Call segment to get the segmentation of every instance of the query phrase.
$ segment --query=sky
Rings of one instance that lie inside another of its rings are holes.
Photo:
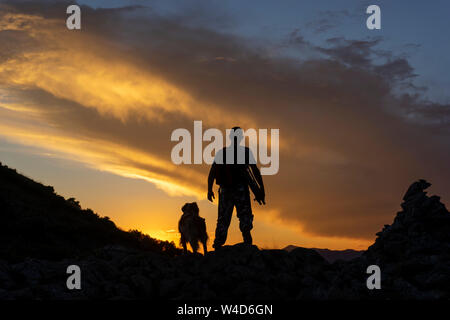
[[[122,229],[138,229],[160,239],[178,241],[177,224],[183,203],[197,201],[212,241],[217,217],[217,204],[206,201],[207,165],[174,165],[170,156],[174,143],[169,139],[174,129],[185,128],[192,132],[194,120],[202,120],[204,128],[226,129],[239,125],[244,128],[280,129],[280,170],[276,175],[266,176],[267,206],[254,205],[254,242],[263,248],[281,248],[290,245],[336,249],[365,249],[374,241],[376,232],[392,222],[408,185],[422,177],[433,183],[430,192],[440,195],[446,204],[450,199],[449,160],[450,124],[448,36],[450,3],[436,0],[432,6],[423,1],[345,1],[278,1],[78,1],[82,12],[82,30],[68,30],[65,23],[67,6],[75,2],[38,0],[34,1],[0,1],[0,161],[37,181],[53,186],[62,196],[78,198],[82,206],[112,219]],[[367,30],[365,10],[372,3],[381,7],[381,30]],[[235,215],[229,233],[228,244],[242,241]]]

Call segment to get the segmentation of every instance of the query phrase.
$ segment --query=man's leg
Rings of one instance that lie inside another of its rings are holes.
[[[251,207],[250,196],[249,191],[247,186],[241,187],[237,190],[236,199],[236,205],[237,215],[239,219],[239,226],[243,236],[244,243],[252,244],[251,230],[253,227],[253,216]]]
[[[215,234],[215,238],[213,246],[216,249],[220,248],[226,241],[228,229],[231,221],[233,209],[234,207],[234,203],[232,195],[229,190],[221,188],[219,190],[219,199],[218,216],[216,229]]]

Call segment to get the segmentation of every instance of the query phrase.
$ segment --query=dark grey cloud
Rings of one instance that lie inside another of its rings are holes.
[[[342,10],[335,10],[337,11],[327,10],[321,11],[318,13],[316,18],[311,20],[306,23],[306,28],[311,29],[315,34],[323,33],[327,32],[339,26],[344,20],[353,19],[357,17],[357,15],[349,10],[346,9]]]

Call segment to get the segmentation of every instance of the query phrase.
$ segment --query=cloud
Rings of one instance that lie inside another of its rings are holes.
[[[0,39],[4,48],[0,56],[0,135],[24,144],[37,144],[75,156],[97,168],[123,175],[147,180],[174,194],[192,193],[201,196],[206,182],[207,166],[173,166],[170,161],[170,133],[177,128],[192,128],[193,120],[203,120],[205,127],[230,128],[238,124],[245,128],[280,128],[280,174],[265,177],[268,193],[268,206],[279,213],[277,219],[287,224],[298,224],[304,234],[371,239],[384,223],[390,221],[408,184],[419,178],[429,179],[445,199],[450,199],[449,160],[449,106],[425,101],[420,92],[398,94],[397,87],[402,82],[412,82],[416,74],[406,58],[377,49],[382,39],[351,40],[343,38],[331,38],[321,47],[304,40],[299,30],[292,32],[290,46],[302,46],[315,53],[315,57],[302,60],[264,54],[265,50],[244,39],[209,28],[207,20],[196,24],[185,15],[184,19],[160,15],[153,10],[128,8],[109,10],[83,7],[83,29],[79,33],[65,30],[64,3],[33,2],[11,2],[1,8]]]
[[[357,17],[357,14],[352,13],[348,10],[339,10],[333,11],[329,10],[325,10],[319,12],[317,17],[306,23],[306,28],[311,29],[314,33],[318,34],[327,32],[335,28],[341,24],[344,19],[348,20]]]

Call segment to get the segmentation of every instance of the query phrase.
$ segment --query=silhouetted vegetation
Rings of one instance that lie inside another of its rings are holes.
[[[173,256],[179,253],[173,242],[162,241],[150,237],[136,230],[126,231],[120,229],[107,217],[101,217],[90,209],[83,210],[77,200],[73,198],[67,200],[55,193],[54,188],[50,186],[45,186],[30,179],[5,166],[0,163],[0,258],[10,260],[21,260],[27,257],[51,259],[55,260],[75,256],[87,254],[107,245],[120,245],[141,250],[160,252]]]

